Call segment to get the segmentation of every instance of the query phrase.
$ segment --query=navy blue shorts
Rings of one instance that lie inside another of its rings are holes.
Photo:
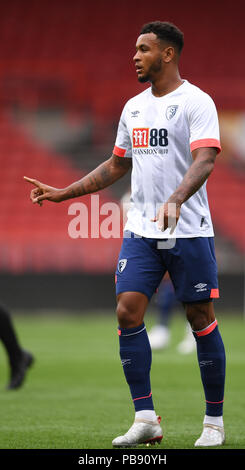
[[[187,303],[212,300],[219,297],[217,270],[213,237],[177,238],[175,246],[167,249],[159,249],[158,241],[162,243],[162,240],[134,236],[133,233],[127,232],[124,238],[118,260],[116,275],[116,294],[129,291],[140,292],[146,295],[149,300],[156,291],[167,270],[173,283],[177,299],[182,302]]]

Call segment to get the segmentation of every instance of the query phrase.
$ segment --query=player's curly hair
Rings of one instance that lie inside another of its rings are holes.
[[[153,32],[157,36],[159,40],[166,41],[176,46],[179,54],[181,53],[184,43],[184,34],[173,24],[169,22],[153,21],[155,22],[150,22],[144,25],[141,29],[140,34],[144,34]]]

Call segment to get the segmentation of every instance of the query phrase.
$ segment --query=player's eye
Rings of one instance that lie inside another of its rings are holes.
[[[139,52],[146,52],[150,49],[146,46],[142,45],[143,46],[139,46],[137,50],[136,48],[136,53]]]

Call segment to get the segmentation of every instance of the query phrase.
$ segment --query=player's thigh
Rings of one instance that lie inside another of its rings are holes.
[[[131,237],[124,237],[119,257],[115,275],[116,287],[116,296],[124,292],[138,292],[145,295],[150,300],[152,296],[156,291],[166,271],[166,267],[165,267],[157,246],[157,240],[144,238],[145,237],[134,237],[133,233]]]
[[[142,324],[144,319],[144,315],[149,301],[147,296],[139,292],[135,292],[129,291],[131,292],[124,292],[120,293],[117,297],[117,315],[119,326],[122,328],[133,328],[138,326]]]
[[[217,269],[214,248],[214,241],[212,237],[197,237],[195,238],[177,239],[175,247],[165,255],[168,271],[173,282],[178,300],[186,304],[203,301],[205,303],[219,296]]]

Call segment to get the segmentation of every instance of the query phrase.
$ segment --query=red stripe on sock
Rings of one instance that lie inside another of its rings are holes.
[[[224,398],[223,400],[216,402],[214,402],[206,400],[206,403],[217,404],[223,403],[224,402]]]
[[[151,393],[147,396],[145,396],[133,399],[133,401],[136,401],[137,400],[150,398],[152,396],[152,392],[149,392]]]
[[[195,331],[195,333],[199,338],[199,336],[203,336],[207,335],[213,331],[217,325],[217,321],[216,319],[213,323],[206,328],[202,330],[198,331]]]

